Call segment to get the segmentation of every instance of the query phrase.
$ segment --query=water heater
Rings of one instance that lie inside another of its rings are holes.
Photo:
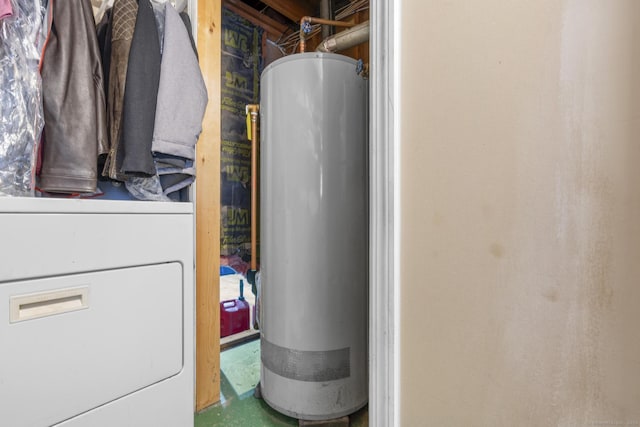
[[[280,412],[299,419],[318,420],[337,418],[354,412],[366,404],[368,396],[368,184],[367,151],[368,83],[357,73],[357,61],[341,55],[315,52],[297,54],[280,59],[267,67],[261,76],[261,196],[261,393],[266,402]]]

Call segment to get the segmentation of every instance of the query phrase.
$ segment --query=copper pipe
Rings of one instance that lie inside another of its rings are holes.
[[[304,29],[305,23],[314,24],[329,25],[337,27],[351,27],[357,24],[342,21],[338,21],[325,19],[312,17],[308,16],[303,16],[300,21],[300,54],[305,52],[306,45]]]
[[[251,200],[251,257],[250,266],[251,270],[257,270],[257,204],[258,182],[257,172],[258,154],[258,130],[257,126],[258,120],[259,105],[255,104],[250,104],[246,106],[246,112],[251,115]]]

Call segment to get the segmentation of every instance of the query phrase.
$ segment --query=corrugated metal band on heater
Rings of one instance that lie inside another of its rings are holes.
[[[350,348],[325,351],[304,351],[285,348],[269,342],[262,337],[261,342],[261,359],[264,366],[277,375],[293,380],[313,382],[321,382],[341,379],[350,377]]]

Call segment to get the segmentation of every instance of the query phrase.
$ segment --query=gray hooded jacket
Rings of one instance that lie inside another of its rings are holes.
[[[193,160],[195,159],[195,146],[202,129],[202,121],[208,100],[206,87],[199,66],[197,58],[192,48],[190,38],[185,26],[177,11],[172,6],[167,6],[165,13],[164,41],[155,117],[155,125],[153,134],[152,151]]]

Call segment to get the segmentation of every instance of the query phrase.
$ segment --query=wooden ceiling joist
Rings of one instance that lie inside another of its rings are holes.
[[[240,0],[224,0],[223,5],[235,13],[250,21],[250,22],[263,28],[273,38],[277,38],[287,31],[288,29],[287,25],[280,23],[258,11]]]
[[[262,2],[286,17],[295,22],[299,22],[302,17],[307,16],[316,16],[318,12],[317,9],[317,1],[284,0],[261,0]]]

